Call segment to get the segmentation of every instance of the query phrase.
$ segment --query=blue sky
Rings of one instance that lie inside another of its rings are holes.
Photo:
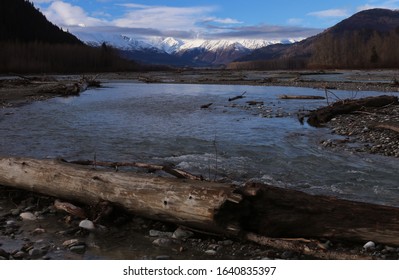
[[[47,17],[51,22],[71,31],[118,33],[129,35],[146,36],[178,37],[183,39],[194,38],[208,39],[221,38],[268,39],[272,40],[304,38],[315,34],[333,25],[359,11],[371,8],[380,8],[399,9],[399,0],[341,0],[325,1],[249,0],[240,1],[230,0],[198,0],[194,1],[170,0],[66,0],[59,1],[48,0],[31,0]]]

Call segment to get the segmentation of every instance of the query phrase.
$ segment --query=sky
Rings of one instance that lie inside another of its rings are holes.
[[[78,32],[120,34],[138,37],[173,37],[181,39],[252,39],[275,40],[298,39],[309,37],[318,33],[361,10],[377,8],[399,9],[399,0],[342,0],[308,1],[298,0],[294,1],[280,0],[197,0],[193,1],[187,0],[67,0],[60,1],[48,0],[31,0],[39,10],[45,14],[48,20],[73,33]]]

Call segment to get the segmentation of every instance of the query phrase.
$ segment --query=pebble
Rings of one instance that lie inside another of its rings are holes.
[[[174,243],[171,239],[167,238],[159,238],[155,240],[151,243],[154,245],[162,247],[166,247],[172,245]]]
[[[167,232],[155,230],[150,230],[149,232],[149,236],[154,237],[168,237],[168,238],[172,237],[173,233],[171,232]]]
[[[13,216],[18,216],[21,212],[21,210],[19,209],[14,209],[10,211],[10,214]]]
[[[206,249],[205,254],[210,255],[216,255],[217,252],[215,250],[209,249],[211,250],[207,250]]]
[[[8,253],[4,250],[0,248],[0,257],[5,257],[3,258],[8,259],[9,255],[9,253]]]
[[[172,237],[176,239],[182,239],[191,238],[189,237],[193,236],[193,232],[187,230],[183,230],[183,229],[179,227],[179,228],[176,229],[173,234]]]
[[[84,220],[83,220],[79,223],[79,227],[83,228],[90,231],[95,230],[95,226],[93,222],[87,219]]]
[[[41,228],[37,228],[31,233],[36,235],[44,233],[47,231],[45,229]]]
[[[228,246],[232,245],[234,242],[231,240],[222,240],[224,241],[219,241],[218,243],[219,245]]]
[[[26,253],[22,251],[17,251],[17,252],[13,254],[13,258],[18,259],[22,259],[26,257]]]
[[[19,215],[23,220],[32,221],[36,220],[37,218],[33,213],[29,212],[24,212]]]
[[[81,242],[77,239],[72,239],[64,241],[62,245],[66,247],[69,247],[77,244]]]
[[[372,241],[370,241],[366,243],[363,247],[365,250],[371,250],[375,249],[375,245],[376,246],[374,242]]]
[[[33,259],[41,257],[43,254],[43,252],[41,250],[37,248],[32,248],[34,249],[29,250],[29,256],[31,256],[31,258],[35,258]]]
[[[73,252],[79,254],[84,254],[86,249],[86,246],[84,245],[76,245],[72,246],[69,248],[71,252]]]
[[[162,255],[158,256],[154,259],[159,260],[167,260],[171,259],[171,257],[167,255]]]

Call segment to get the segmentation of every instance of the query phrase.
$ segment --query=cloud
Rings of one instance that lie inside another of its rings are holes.
[[[203,23],[214,22],[212,23],[229,24],[242,24],[243,22],[235,19],[229,18],[224,18],[208,17],[210,18],[205,18],[203,21]]]
[[[377,8],[394,9],[398,9],[399,7],[399,0],[392,0],[390,1],[373,1],[376,2],[380,2],[378,3],[370,4],[368,3],[364,5],[357,7],[357,11],[361,11],[371,9]]]
[[[74,6],[68,3],[60,1],[54,1],[48,8],[44,10],[44,13],[47,18],[54,23],[63,27],[76,26],[95,26],[106,24],[102,20],[92,17],[88,16],[88,15],[82,8],[78,6]]]
[[[317,34],[323,31],[320,29],[302,27],[292,26],[261,25],[245,26],[222,28],[218,26],[210,26],[209,24],[208,28],[216,31],[207,35],[212,38],[230,38],[228,39],[238,38],[245,39],[243,38],[256,39],[280,40],[291,39],[301,39],[309,37]]]
[[[150,6],[130,3],[132,4],[121,4],[121,6],[131,9],[120,18],[113,21],[116,26],[123,27],[150,28],[157,28],[161,30],[178,29],[194,29],[198,28],[198,24],[203,20],[201,19],[208,17],[209,13],[213,12],[215,8],[206,6],[188,7],[157,6]]]
[[[287,20],[287,24],[290,25],[301,25],[303,23],[303,19],[299,18],[291,18]]]
[[[312,16],[314,16],[318,18],[341,18],[350,16],[350,14],[347,9],[327,9],[329,10],[325,10],[308,13],[307,15]]]
[[[292,25],[300,22],[292,20],[290,26],[255,25],[251,26],[243,25],[243,22],[233,18],[220,18],[212,15],[219,8],[215,6],[193,6],[187,7],[165,6],[153,6],[133,3],[125,4],[111,4],[124,8],[124,13],[116,18],[112,19],[106,14],[98,13],[94,13],[90,15],[80,6],[73,5],[64,1],[53,1],[47,7],[42,9],[47,18],[54,23],[62,27],[67,28],[72,32],[87,33],[92,32],[114,34],[121,34],[129,36],[142,38],[146,36],[176,37],[182,39],[199,38],[203,39],[244,38],[272,40],[299,39],[308,37],[320,32],[322,30],[310,28],[298,27]],[[103,2],[107,0],[95,0]]]

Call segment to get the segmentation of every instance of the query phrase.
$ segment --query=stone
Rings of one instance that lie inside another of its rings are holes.
[[[29,212],[24,212],[19,215],[22,219],[23,220],[29,221],[33,221],[37,219],[37,218],[33,213]]]
[[[71,252],[79,254],[84,254],[86,249],[86,246],[84,245],[73,245],[75,246],[71,246],[70,249]]]
[[[31,248],[33,249],[29,250],[29,256],[34,259],[39,258],[43,255],[43,253],[40,249],[36,248]]]
[[[62,245],[66,247],[68,247],[79,244],[81,242],[77,239],[72,239],[64,241]]]
[[[186,230],[183,229],[179,227],[179,228],[176,229],[172,236],[173,238],[178,239],[182,239],[191,238],[189,237],[193,236],[193,232]]]
[[[366,243],[363,247],[365,250],[374,250],[376,245],[375,244],[373,241],[370,241]]]
[[[214,250],[207,250],[206,249],[205,254],[210,255],[216,255],[217,252]]]
[[[172,237],[173,233],[171,232],[167,232],[155,230],[150,230],[149,233],[150,236],[153,237],[168,237],[168,238]]]
[[[157,239],[152,242],[152,244],[157,246],[164,247],[170,246],[174,243],[171,239],[167,238],[159,238]]]
[[[167,260],[171,259],[171,257],[167,255],[162,255],[158,256],[154,259],[159,260]]]
[[[95,230],[95,226],[93,222],[87,219],[84,219],[86,220],[82,220],[79,224],[79,227],[83,228],[87,230],[91,231]]]

